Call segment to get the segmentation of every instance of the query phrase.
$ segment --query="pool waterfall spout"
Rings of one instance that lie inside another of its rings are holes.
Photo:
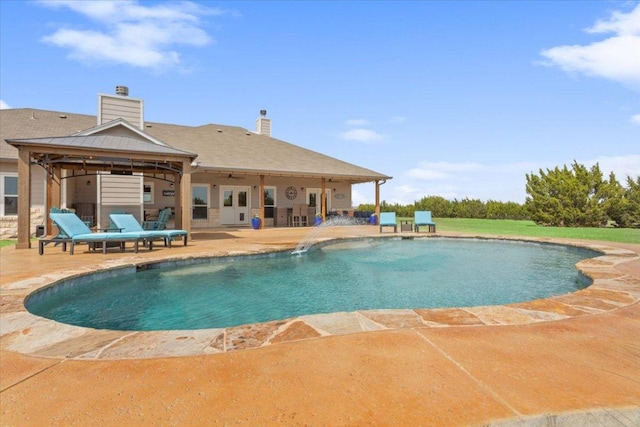
[[[301,255],[306,253],[313,243],[319,239],[322,234],[324,229],[329,225],[329,222],[324,222],[314,227],[313,230],[306,235],[298,244],[295,249],[291,254],[294,255]]]
[[[325,228],[332,226],[346,226],[357,225],[357,222],[355,218],[343,216],[336,216],[329,218],[325,221],[313,227],[312,231],[303,237],[296,247],[294,251],[291,252],[292,255],[300,255],[305,254],[310,247],[321,238],[322,235]]]

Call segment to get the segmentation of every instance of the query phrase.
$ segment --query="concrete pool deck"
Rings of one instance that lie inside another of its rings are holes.
[[[536,301],[502,306],[423,310],[384,310],[318,315],[218,330],[142,332],[105,331],[68,326],[34,316],[26,311],[22,302],[30,292],[60,280],[98,270],[125,268],[165,260],[291,250],[312,230],[308,228],[278,229],[220,229],[194,232],[190,245],[126,253],[87,253],[82,245],[73,256],[49,245],[41,257],[36,248],[18,251],[11,247],[0,250],[0,425],[30,425],[365,425],[640,425],[640,244],[554,240],[560,243],[589,247],[604,252],[604,256],[581,262],[579,268],[594,279],[594,285],[579,292]],[[380,237],[377,226],[327,227],[322,238]]]

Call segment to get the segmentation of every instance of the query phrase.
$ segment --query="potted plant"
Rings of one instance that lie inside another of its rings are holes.
[[[258,215],[254,215],[251,221],[252,227],[254,229],[260,229],[261,223],[261,219]]]
[[[320,213],[316,213],[314,219],[314,224],[315,226],[319,226],[322,222],[322,214]]]

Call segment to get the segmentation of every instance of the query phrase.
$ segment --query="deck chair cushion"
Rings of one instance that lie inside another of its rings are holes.
[[[74,243],[90,243],[103,242],[103,252],[106,253],[106,242],[135,242],[135,249],[137,253],[139,241],[151,240],[152,236],[148,233],[144,232],[124,232],[92,233],[88,226],[74,213],[51,213],[50,218],[56,225],[60,229],[64,232],[71,244],[70,254],[73,255]],[[149,245],[149,249],[152,250],[152,245]]]
[[[380,228],[380,232],[382,232],[382,228],[385,227],[392,227],[394,228],[394,232],[397,232],[397,228],[396,213],[394,212],[382,212],[384,213],[380,213],[380,220],[379,224]]]
[[[431,211],[414,211],[414,226],[415,232],[419,232],[419,226],[427,226],[429,231],[435,232],[436,226],[432,219]]]
[[[165,243],[165,245],[171,247],[171,240],[172,240],[178,237],[182,237],[186,247],[188,232],[185,230],[145,230],[133,215],[129,214],[110,214],[110,220],[125,233],[129,232],[146,233],[154,238],[163,239]]]

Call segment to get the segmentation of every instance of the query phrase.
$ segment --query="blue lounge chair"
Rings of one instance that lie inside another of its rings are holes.
[[[41,256],[43,254],[44,246],[50,243],[54,243],[54,246],[62,245],[63,253],[67,248],[67,242],[69,242],[69,237],[60,229],[58,229],[58,234],[48,239],[44,237],[40,239],[39,244],[39,252]],[[73,211],[63,208],[51,207],[50,213],[74,213]]]
[[[382,212],[384,213],[380,213],[379,223],[380,227],[380,232],[382,232],[382,228],[385,227],[391,227],[391,225],[394,229],[394,232],[397,232],[397,228],[396,213],[394,212]]]
[[[419,226],[428,226],[428,232],[436,232],[436,224],[432,220],[431,211],[414,211],[414,228],[415,232],[419,232]]]
[[[81,219],[74,213],[51,213],[49,216],[53,223],[58,227],[65,237],[56,237],[60,242],[63,239],[70,244],[70,254],[73,255],[75,244],[87,243],[90,249],[94,249],[101,244],[104,254],[109,243],[117,243],[121,250],[124,251],[126,242],[133,242],[136,254],[138,252],[139,242],[149,242],[149,249],[152,250],[152,236],[148,233],[127,233],[115,232],[93,233]],[[41,256],[44,250],[44,246],[47,242],[47,239],[41,239],[39,243],[39,252]]]
[[[112,213],[110,216],[110,221],[114,223],[116,227],[121,229],[124,232],[148,233],[154,238],[160,239],[164,240],[165,246],[171,247],[171,241],[177,238],[183,237],[184,245],[186,247],[188,234],[186,230],[144,230],[143,228],[133,215],[129,214],[118,214]]]
[[[154,221],[144,221],[142,224],[142,228],[145,230],[165,230],[168,222],[172,214],[171,208],[165,208],[159,212],[158,219]]]

